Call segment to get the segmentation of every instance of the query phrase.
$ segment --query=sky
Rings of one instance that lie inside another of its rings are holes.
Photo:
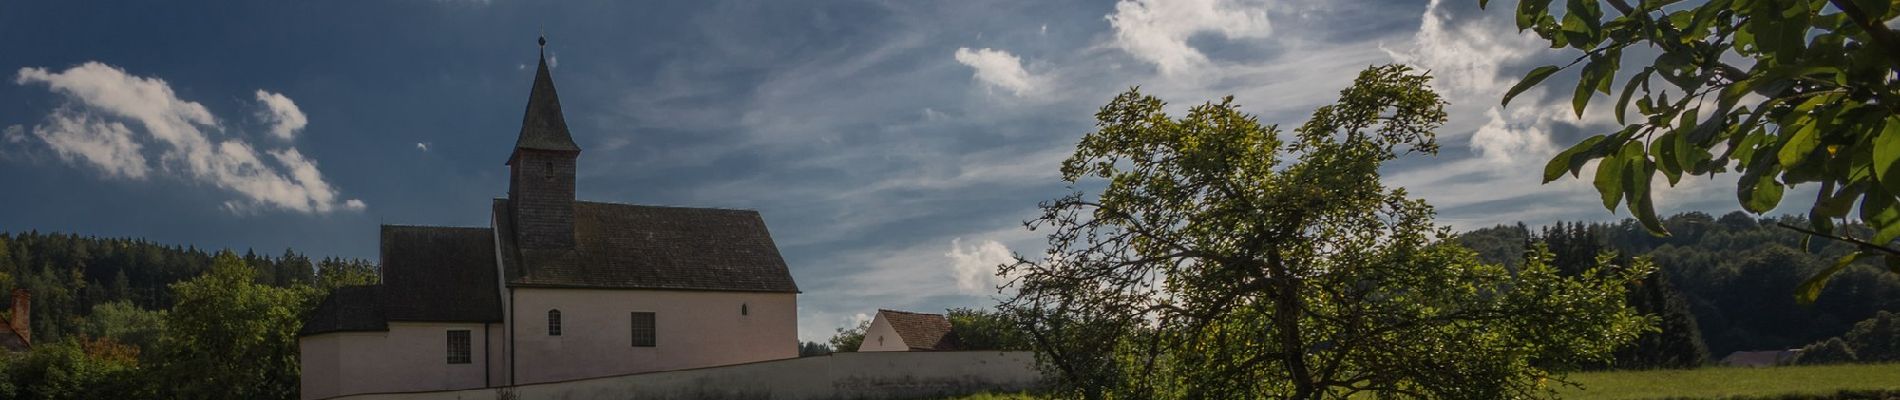
[[[799,285],[800,339],[821,340],[883,308],[932,312],[951,307],[988,307],[1004,295],[994,268],[1014,254],[1039,255],[1044,238],[1022,227],[1042,202],[1067,193],[1056,167],[1094,127],[1094,111],[1131,86],[1168,101],[1172,112],[1232,94],[1243,110],[1290,131],[1369,66],[1401,62],[1428,71],[1449,103],[1450,121],[1437,132],[1441,154],[1409,156],[1386,165],[1383,180],[1435,205],[1439,223],[1461,230],[1513,223],[1622,219],[1628,212],[1606,210],[1586,179],[1539,184],[1544,161],[1573,142],[1616,127],[1603,95],[1579,118],[1569,104],[1575,72],[1561,73],[1504,108],[1497,100],[1525,71],[1576,57],[1515,29],[1508,5],[1480,11],[1473,0],[773,1],[537,1],[487,0],[108,2],[0,0],[0,150],[0,231],[55,231],[272,254],[291,248],[314,256],[377,257],[378,224],[488,226],[489,199],[506,196],[506,166],[534,74],[537,35],[548,37],[546,52],[580,156],[577,198],[590,201],[752,209],[761,212]],[[1735,212],[1734,176],[1656,183],[1658,211]],[[1624,65],[1647,59],[1637,50]],[[1804,205],[1790,199],[1780,212]]]

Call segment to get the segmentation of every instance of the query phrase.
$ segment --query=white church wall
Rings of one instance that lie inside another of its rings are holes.
[[[893,328],[888,319],[884,318],[883,313],[878,313],[871,324],[867,329],[863,342],[857,351],[864,352],[909,351],[909,347]]]
[[[848,353],[687,370],[657,372],[488,389],[348,396],[347,400],[455,400],[504,398],[503,393],[522,400],[717,399],[765,399],[778,400],[930,398],[955,396],[990,391],[1006,392],[1033,389],[1043,382],[1032,352],[958,351],[950,352],[892,352]]]
[[[488,354],[485,344],[488,334],[480,323],[431,323],[389,322],[387,332],[336,332],[303,337],[299,342],[301,358],[301,396],[305,399],[317,399],[357,393],[401,392],[480,388],[487,386],[484,374]],[[468,330],[470,334],[470,362],[466,364],[449,364],[447,338],[449,330]]]
[[[797,357],[797,313],[795,293],[516,288],[510,305],[515,348],[514,382],[526,384],[655,371],[708,367]],[[631,320],[633,312],[654,312],[656,335],[654,347],[633,347]],[[546,313],[553,308],[562,311],[562,336],[549,336]]]

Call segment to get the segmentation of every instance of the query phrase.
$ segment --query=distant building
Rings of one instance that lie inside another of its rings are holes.
[[[796,285],[759,213],[748,210],[649,206],[579,201],[575,200],[576,163],[581,150],[568,131],[545,56],[535,76],[518,140],[506,164],[510,170],[508,198],[493,200],[489,227],[381,226],[381,285],[338,288],[307,317],[300,338],[303,399],[325,398],[351,394],[482,388],[744,363],[797,357]]]
[[[1765,367],[1791,364],[1797,356],[1801,353],[1801,349],[1790,349],[1788,350],[1756,351],[1740,351],[1734,352],[1721,359],[1721,364],[1730,366],[1751,367]]]
[[[24,352],[30,350],[31,346],[30,307],[31,292],[26,289],[15,289],[12,293],[12,299],[10,307],[10,316],[0,316],[0,349],[12,352]]]
[[[880,309],[866,331],[865,337],[857,351],[864,352],[908,351],[949,351],[958,349],[956,336],[948,319],[942,314],[929,314]]]

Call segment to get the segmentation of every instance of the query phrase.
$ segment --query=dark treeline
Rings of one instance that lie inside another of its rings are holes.
[[[1805,235],[1776,225],[1807,226],[1806,221],[1797,217],[1757,218],[1737,211],[1718,218],[1691,211],[1667,218],[1665,222],[1671,237],[1652,236],[1633,220],[1610,223],[1561,223],[1535,230],[1519,225],[1480,229],[1460,235],[1459,241],[1479,252],[1488,262],[1521,263],[1526,245],[1542,242],[1552,250],[1555,264],[1569,273],[1578,273],[1605,250],[1622,259],[1647,255],[1659,265],[1661,273],[1634,285],[1629,298],[1633,307],[1660,316],[1662,332],[1648,335],[1618,354],[1615,368],[1675,367],[1699,364],[1697,357],[1721,357],[1735,351],[1796,349],[1840,335],[1881,311],[1900,312],[1900,276],[1869,264],[1856,266],[1834,277],[1813,304],[1798,304],[1794,289],[1814,273],[1851,251],[1851,245],[1820,239],[1804,243]],[[1848,226],[1861,237],[1865,237],[1864,226]]]
[[[107,238],[31,231],[23,233],[0,233],[0,288],[25,288],[32,291],[32,331],[36,342],[53,342],[81,331],[95,306],[124,302],[144,310],[164,310],[173,307],[174,294],[168,285],[202,275],[212,264],[216,253],[189,246],[167,246],[141,239]],[[331,258],[316,260],[287,248],[280,256],[260,255],[248,250],[242,256],[243,261],[257,272],[256,283],[279,287],[314,284],[319,270],[338,269],[374,271],[374,264],[366,260]]]

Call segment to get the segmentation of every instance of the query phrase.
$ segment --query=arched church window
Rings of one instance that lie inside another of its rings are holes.
[[[741,313],[743,315],[749,315],[749,308],[747,304],[743,303],[742,302]]]
[[[562,329],[561,312],[557,309],[548,311],[548,336],[562,336]]]

